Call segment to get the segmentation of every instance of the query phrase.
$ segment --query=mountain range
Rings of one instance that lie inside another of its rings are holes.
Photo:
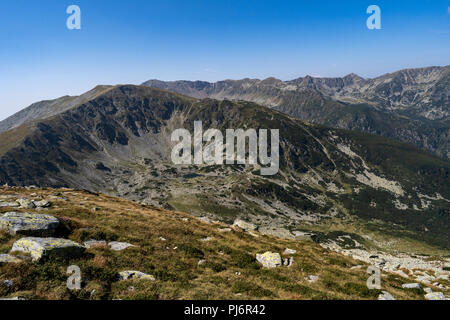
[[[262,80],[255,79],[229,80],[212,83],[201,81],[181,81],[167,82],[156,80],[146,81],[143,85],[172,91],[198,98],[208,98],[251,101],[283,112],[297,118],[332,127],[353,130],[382,135],[412,144],[422,149],[428,150],[445,159],[450,159],[449,139],[450,135],[450,66],[432,67],[402,70],[371,79],[365,79],[353,73],[341,78],[320,78],[308,76],[289,81],[283,81],[273,78]]]
[[[413,146],[378,135],[327,127],[302,120],[273,108],[268,108],[240,96],[239,100],[196,98],[164,90],[146,86],[123,85],[113,86],[99,86],[79,97],[67,97],[35,104],[0,123],[0,183],[19,186],[36,185],[42,187],[67,187],[97,191],[119,196],[147,204],[230,222],[239,217],[257,224],[261,232],[291,238],[295,229],[326,235],[332,231],[340,231],[337,241],[346,241],[345,235],[358,240],[355,245],[369,239],[372,245],[394,248],[386,236],[402,240],[394,249],[436,247],[450,249],[450,163]],[[280,170],[276,176],[260,176],[257,165],[174,165],[170,158],[172,148],[171,133],[177,128],[185,128],[192,132],[196,120],[202,120],[204,128],[214,128],[223,131],[230,128],[280,129]],[[325,105],[344,109],[351,105],[327,97],[317,89],[292,90],[293,97],[307,97],[305,104],[319,109]],[[266,92],[291,92],[282,88],[287,84],[274,79],[240,81],[268,84],[255,86],[256,93],[262,86]],[[367,108],[385,116],[390,111],[366,103]],[[187,83],[187,91],[194,84],[200,92],[209,86],[205,83]],[[421,123],[449,121],[445,116],[437,119],[414,120]],[[403,108],[397,105],[395,113],[399,118]],[[267,104],[267,97],[257,102]],[[242,90],[249,90],[246,85],[240,84]],[[354,82],[365,81],[352,76]],[[315,96],[322,100],[310,100]],[[272,102],[278,101],[274,94]],[[415,119],[422,117],[417,113]]]

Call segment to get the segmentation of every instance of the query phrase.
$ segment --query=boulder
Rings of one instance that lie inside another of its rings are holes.
[[[424,290],[426,293],[433,293],[433,290],[431,288],[427,287],[425,287]]]
[[[49,201],[45,200],[42,200],[38,201],[33,201],[34,205],[37,207],[43,208],[47,208],[51,206],[51,203]]]
[[[14,256],[7,254],[0,254],[0,265],[6,263],[20,263],[21,261],[21,260]]]
[[[150,275],[137,271],[131,271],[127,270],[129,271],[123,271],[118,273],[119,279],[120,281],[132,279],[139,279],[155,281],[155,280],[154,276]]]
[[[420,289],[422,288],[420,284],[418,283],[407,283],[409,284],[404,284],[403,283],[402,288],[411,289]]]
[[[37,261],[44,257],[55,257],[72,258],[81,256],[85,252],[85,247],[73,241],[65,239],[53,238],[47,238],[27,237],[19,240],[14,243],[11,251],[13,252],[18,251],[30,254],[33,261]]]
[[[17,199],[16,202],[18,202],[21,208],[28,209],[36,208],[34,202],[30,200],[25,198],[20,198],[22,199]]]
[[[59,224],[59,220],[51,215],[38,214],[22,212],[7,212],[7,213],[0,215],[0,229],[7,230],[11,235],[19,234],[29,236],[52,236]]]
[[[314,283],[319,280],[319,276],[314,275],[310,275],[307,277],[305,277],[305,280],[311,283]]]
[[[108,244],[111,250],[117,251],[121,251],[126,249],[130,247],[134,247],[135,246],[131,244],[126,242],[120,242],[112,241],[114,242],[109,242],[109,244]]]
[[[382,292],[378,297],[378,300],[396,300],[389,292],[383,291]]]
[[[244,221],[240,219],[236,219],[233,224],[234,227],[238,227],[243,230],[246,231],[255,231],[257,228],[257,226],[251,223]]]
[[[262,254],[257,254],[256,256],[256,260],[260,263],[261,263],[263,267],[268,268],[275,268],[281,266],[282,266],[282,261],[281,257],[279,253],[274,253],[269,251]]]
[[[230,232],[233,230],[230,228],[219,228],[218,231],[222,233]]]
[[[446,299],[445,295],[441,292],[433,292],[425,295],[425,299],[428,300],[446,300]]]
[[[103,240],[91,240],[93,239],[86,241],[83,243],[85,247],[89,249],[89,248],[101,246],[107,246],[107,242]]]
[[[283,239],[291,239],[291,240],[295,239],[294,235],[287,229],[278,227],[268,226],[263,226],[265,227],[258,228],[258,230],[261,234],[271,236],[277,237]]]

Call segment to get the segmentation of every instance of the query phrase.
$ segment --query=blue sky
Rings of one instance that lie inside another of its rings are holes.
[[[123,0],[43,0],[39,1],[19,0],[1,0],[0,6],[0,120],[37,101],[67,95],[81,94],[98,84],[139,83],[149,79],[174,80],[182,79],[215,81],[226,79],[275,77],[286,80],[309,74],[315,76],[342,76],[353,72],[365,77],[372,77],[403,68],[450,64],[450,4],[448,0],[397,1],[354,0],[347,1],[219,0]],[[82,30],[68,30],[66,8],[73,4],[80,6],[82,14]],[[366,8],[373,4],[381,6],[382,30],[368,30]]]

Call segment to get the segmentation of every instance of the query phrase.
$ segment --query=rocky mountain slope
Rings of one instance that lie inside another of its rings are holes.
[[[146,81],[143,85],[169,90],[198,98],[232,99],[252,101],[302,119],[329,126],[378,134],[416,145],[417,147],[431,151],[444,158],[450,159],[449,139],[450,135],[450,66],[403,70],[371,79],[364,79],[354,74],[339,78],[316,78],[308,76],[289,81],[283,81],[273,78],[263,80],[251,79],[219,81],[215,83],[182,81],[166,82],[155,80]]]
[[[314,232],[323,238],[350,237],[349,245],[354,247],[363,242],[368,246],[427,253],[439,248],[447,253],[450,246],[449,232],[450,226],[450,163],[409,146],[378,136],[324,127],[297,120],[277,111],[249,102],[220,101],[209,99],[201,100],[162,90],[141,86],[122,85],[108,88],[88,101],[45,118],[28,122],[0,134],[0,183],[12,185],[65,186],[104,192],[148,204],[231,222],[240,217],[259,225],[261,233],[275,235],[290,239],[295,237],[295,232]],[[195,120],[202,120],[204,129],[216,128],[222,131],[231,128],[280,129],[280,172],[274,176],[261,176],[258,165],[230,165],[218,166],[196,165],[174,165],[170,159],[171,147],[171,133],[177,128],[185,128],[192,132]]]
[[[280,299],[295,300],[318,299],[445,299],[449,294],[449,260],[438,257],[400,257],[391,265],[387,256],[384,269],[381,260],[386,257],[377,252],[365,252],[372,257],[369,262],[354,259],[325,248],[320,244],[305,240],[288,240],[264,235],[242,221],[233,226],[202,218],[198,219],[185,213],[164,210],[101,194],[71,189],[0,188],[0,299],[89,299],[93,300],[124,299]],[[382,267],[380,289],[369,289],[366,284],[369,275],[366,270],[371,263]],[[78,266],[81,279],[79,289],[67,286],[74,269],[68,274],[68,266]],[[45,246],[46,251],[33,250]]]

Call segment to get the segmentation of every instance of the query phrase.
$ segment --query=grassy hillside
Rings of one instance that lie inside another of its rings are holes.
[[[367,265],[323,248],[314,242],[286,240],[257,234],[252,235],[235,229],[229,232],[219,232],[219,228],[228,227],[219,223],[205,223],[187,214],[159,209],[104,195],[69,189],[40,189],[4,188],[0,189],[1,197],[54,198],[52,205],[45,213],[58,217],[62,224],[57,235],[80,243],[90,239],[128,242],[136,246],[117,252],[104,247],[89,248],[82,258],[70,260],[52,259],[35,263],[25,262],[0,266],[0,297],[22,297],[32,299],[260,299],[376,299],[381,291],[366,289]],[[297,249],[292,266],[264,270],[255,260],[255,255],[269,251],[282,253],[286,248]],[[382,274],[382,290],[388,291],[398,299],[422,299],[424,294],[416,290],[402,289],[400,285],[408,281],[396,275]],[[81,291],[69,291],[66,287],[68,265],[79,265],[85,282]],[[117,281],[116,273],[125,270],[137,270],[154,276],[157,280],[135,280]],[[0,233],[0,253],[7,253],[18,236]],[[304,280],[311,275],[319,276],[319,280],[314,283]],[[12,280],[14,284],[10,289],[4,285],[4,280]],[[11,211],[3,207],[0,212]],[[211,241],[201,241],[209,236]],[[205,262],[199,265],[200,259]]]

